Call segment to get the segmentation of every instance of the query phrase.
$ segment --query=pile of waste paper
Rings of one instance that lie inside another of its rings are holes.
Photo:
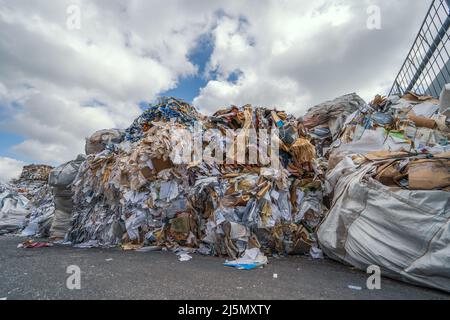
[[[20,177],[16,181],[16,183],[27,182],[47,182],[49,174],[53,167],[46,165],[40,165],[30,164],[32,165],[27,165],[23,167]]]
[[[48,183],[51,188],[53,197],[54,207],[54,215],[50,230],[50,239],[57,241],[63,241],[65,238],[71,222],[73,207],[73,194],[71,186],[79,170],[81,163],[87,158],[83,155],[79,155],[75,160],[70,161],[55,168],[50,173],[48,179]]]
[[[17,231],[25,226],[26,218],[28,212],[25,208],[29,201],[26,197],[15,190],[15,189],[8,185],[1,185],[0,188],[0,234],[4,234],[13,232]]]
[[[38,189],[31,198],[24,193],[28,188],[16,181],[14,194],[9,186],[0,186],[1,213],[13,218],[27,215],[28,205],[32,200],[31,221],[51,211],[53,221],[48,232],[53,239],[66,241],[81,248],[119,246],[125,250],[150,251],[163,249],[176,252],[181,261],[189,261],[191,252],[228,257],[224,265],[248,270],[265,265],[269,255],[307,254],[314,258],[326,256],[364,270],[373,265],[379,266],[383,275],[414,283],[450,291],[450,143],[450,85],[446,85],[440,99],[408,93],[402,96],[377,97],[367,104],[357,94],[348,94],[309,109],[305,116],[297,118],[283,111],[248,105],[221,109],[211,116],[203,116],[191,105],[175,98],[163,98],[148,108],[126,130],[112,129],[98,131],[86,140],[86,154],[51,171],[48,186]],[[8,230],[1,218],[0,230]],[[53,201],[47,199],[51,186]],[[37,244],[26,243],[23,247],[33,247]]]
[[[439,112],[439,101],[429,97],[419,96],[408,94],[400,98],[396,96],[385,98],[378,96],[366,107],[355,112],[348,117],[340,134],[331,147],[330,165],[334,166],[344,154],[364,153],[383,150],[392,151],[402,151],[413,153],[429,154],[450,151],[449,139],[450,133],[446,116]]]
[[[258,249],[267,254],[308,253],[316,257],[321,255],[315,233],[325,211],[322,201],[324,173],[315,158],[315,148],[304,135],[303,128],[296,118],[284,112],[248,106],[220,110],[210,117],[202,116],[191,106],[177,99],[164,99],[144,112],[123,134],[121,143],[111,141],[110,136],[118,137],[117,131],[103,132],[103,141],[110,141],[101,152],[87,155],[73,183],[74,214],[67,240],[82,246],[121,246],[126,249],[138,249],[144,247],[164,247],[169,249],[192,248],[203,254],[225,256],[235,259],[243,256],[247,250]],[[270,152],[265,141],[269,141],[271,131],[276,131],[275,144],[280,147],[279,154]],[[200,148],[200,157],[192,148],[196,143]],[[217,160],[215,156],[223,153],[225,158]],[[243,161],[232,156],[239,153]],[[244,146],[248,147],[241,152],[237,151]]]
[[[450,291],[450,276],[448,271],[450,264],[450,143],[450,101],[441,97],[440,101],[432,98],[409,93],[401,97],[376,97],[371,103],[348,116],[338,137],[332,144],[328,153],[329,165],[326,180],[333,191],[332,205],[318,232],[320,247],[327,256],[365,270],[371,265],[379,266],[383,275],[414,283]]]
[[[317,151],[319,157],[323,157],[327,152],[332,144],[339,136],[346,120],[352,114],[357,111],[362,109],[366,106],[366,102],[356,94],[352,93],[337,98],[331,101],[325,102],[309,109],[304,117],[300,118],[308,132],[311,138],[312,142],[316,147]]]
[[[49,173],[53,168],[46,165],[30,165],[24,167],[19,178],[1,186],[0,189],[0,234],[15,233],[22,231],[22,235],[29,236],[39,235],[45,237],[49,235],[49,231],[53,216],[54,206],[52,194],[47,182]]]
[[[204,116],[197,112],[195,108],[182,100],[170,97],[161,97],[156,105],[152,105],[137,118],[129,128],[125,131],[126,139],[134,142],[139,140],[143,137],[143,133],[148,130],[151,123],[158,121],[165,121],[163,122],[175,121],[187,125],[194,125],[194,123],[205,118]]]

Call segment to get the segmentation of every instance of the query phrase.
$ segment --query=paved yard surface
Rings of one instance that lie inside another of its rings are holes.
[[[383,278],[382,289],[372,291],[365,288],[367,274],[329,260],[312,260],[306,257],[293,257],[270,259],[269,265],[262,269],[247,271],[236,270],[222,266],[223,259],[196,255],[189,262],[180,262],[175,254],[166,252],[150,252],[144,253],[124,251],[117,249],[79,249],[61,246],[37,249],[18,249],[17,245],[25,239],[17,237],[5,236],[0,238],[0,298],[15,299],[390,299],[450,299],[450,295],[438,291],[422,288]],[[66,268],[71,265],[78,265],[81,270],[81,290],[69,290],[66,286],[67,273]],[[348,285],[364,287],[361,291],[349,289]]]

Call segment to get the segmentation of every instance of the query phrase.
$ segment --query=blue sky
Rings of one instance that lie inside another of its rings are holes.
[[[210,35],[204,35],[197,40],[198,42],[196,46],[188,56],[188,59],[198,68],[198,72],[194,75],[181,78],[176,88],[162,93],[161,96],[172,96],[180,98],[188,102],[192,103],[195,97],[199,96],[200,89],[207,85],[208,79],[207,80],[208,75],[205,73],[207,64],[213,51],[213,46]]]

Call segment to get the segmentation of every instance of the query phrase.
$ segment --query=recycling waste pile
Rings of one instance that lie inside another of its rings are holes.
[[[403,96],[376,97],[369,104],[354,93],[314,106],[300,119],[280,110],[250,106],[222,108],[211,116],[202,115],[191,105],[175,98],[162,98],[152,105],[125,130],[107,129],[96,132],[86,140],[86,155],[52,170],[49,180],[54,200],[53,222],[49,232],[52,238],[80,248],[111,247],[140,251],[169,250],[176,253],[180,261],[191,260],[190,252],[226,258],[225,266],[248,269],[264,266],[271,255],[306,254],[314,258],[328,257],[365,271],[370,264],[379,266],[383,275],[410,282],[436,288],[450,292],[450,144],[450,85],[446,85],[439,100],[410,93]],[[26,242],[23,247],[42,246]]]
[[[73,220],[66,239],[80,247],[105,246],[121,246],[125,249],[150,250],[160,248],[176,251],[198,252],[202,254],[229,257],[228,265],[242,266],[243,255],[256,266],[267,263],[264,254],[307,253],[315,257],[321,255],[315,232],[324,212],[322,201],[324,173],[315,158],[315,147],[306,139],[296,118],[283,112],[249,106],[236,107],[220,110],[210,117],[201,116],[192,106],[173,98],[166,98],[143,113],[121,136],[119,143],[117,130],[98,132],[88,140],[86,150],[104,150],[87,156],[73,182],[74,200]],[[256,134],[254,141],[248,135],[236,133],[268,129],[279,128],[280,138],[276,141],[281,148],[276,160],[281,163],[279,170],[273,169],[267,158],[269,153],[261,151],[258,141],[269,137]],[[213,159],[213,150],[226,153],[227,146],[234,150],[239,148],[239,139],[249,144],[244,156],[248,159],[252,149],[260,155],[250,164],[239,164],[235,159],[218,162]],[[181,154],[191,148],[194,143],[200,143],[201,157],[185,159]]]
[[[402,97],[376,97],[372,102],[348,116],[337,139],[333,142],[327,153],[329,166],[326,179],[334,193],[332,204],[318,231],[318,237],[321,248],[327,256],[364,270],[372,264],[381,268],[381,274],[405,281],[432,287],[450,292],[450,127],[450,99],[446,97],[450,93],[448,85],[439,100],[409,93]]]
[[[45,165],[30,165],[24,167],[19,178],[7,184],[0,184],[0,234],[15,233],[20,232],[25,236],[33,236],[37,235],[45,237],[49,236],[49,232],[53,217],[54,209],[54,204],[52,194],[47,182],[49,173],[53,168]]]

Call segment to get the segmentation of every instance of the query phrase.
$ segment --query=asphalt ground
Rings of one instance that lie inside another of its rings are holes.
[[[13,236],[2,236],[0,240],[0,299],[119,299],[230,299],[234,300],[251,299],[386,299],[390,300],[407,299],[450,299],[450,295],[440,291],[415,286],[382,277],[381,290],[369,290],[366,286],[367,274],[328,259],[316,260],[302,256],[294,256],[269,259],[269,264],[263,268],[244,271],[223,266],[224,259],[193,254],[191,261],[181,262],[175,254],[170,252],[144,252],[125,251],[118,249],[79,249],[68,246],[55,246],[46,248],[22,249],[16,246],[26,239]],[[66,272],[70,265],[76,265],[81,269],[80,289],[69,290],[65,282],[72,275]],[[361,290],[350,289],[349,286],[361,287]]]

